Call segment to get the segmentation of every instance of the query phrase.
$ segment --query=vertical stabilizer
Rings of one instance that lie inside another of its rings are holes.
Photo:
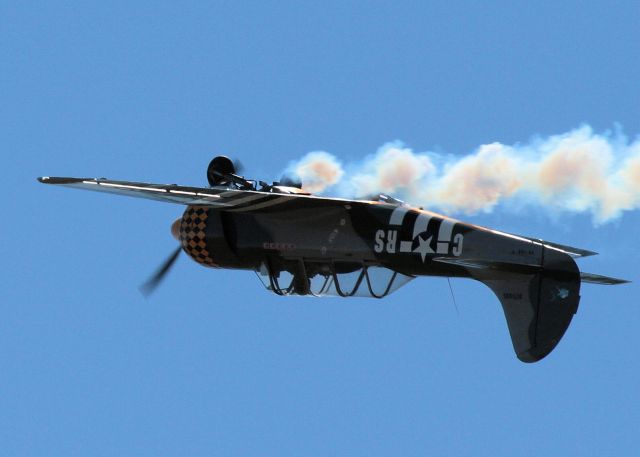
[[[580,297],[580,273],[577,266],[571,256],[557,250],[544,247],[541,268],[538,272],[527,273],[514,273],[506,271],[494,272],[480,271],[474,274],[474,277],[489,286],[497,296],[502,304],[516,355],[522,362],[535,362],[541,360],[553,350],[564,334],[577,310]]]

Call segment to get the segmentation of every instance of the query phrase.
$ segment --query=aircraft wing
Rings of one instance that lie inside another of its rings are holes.
[[[296,198],[311,198],[308,196],[300,196],[293,194],[287,194],[223,188],[205,188],[182,186],[175,184],[158,184],[112,180],[101,178],[40,177],[37,180],[42,183],[141,198],[186,205],[194,205],[224,208],[228,207],[238,211],[258,209],[283,203]]]

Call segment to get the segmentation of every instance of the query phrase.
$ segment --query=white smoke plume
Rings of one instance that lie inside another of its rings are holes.
[[[301,179],[304,184],[304,190],[313,193],[322,193],[326,188],[338,183],[342,177],[344,173],[342,166],[338,160],[332,155],[323,151],[315,151],[307,154],[300,160],[290,166],[285,175],[292,173]]]
[[[374,154],[357,163],[343,164],[334,156],[326,152],[312,152],[290,165],[287,171],[299,174],[306,190],[317,194],[330,189],[332,194],[347,197],[364,197],[380,193],[389,194],[426,208],[455,213],[491,212],[497,205],[533,205],[559,211],[578,213],[590,212],[597,224],[614,219],[626,211],[640,208],[640,137],[630,141],[621,132],[597,134],[587,125],[565,133],[544,138],[535,138],[524,144],[506,145],[497,142],[480,146],[472,153],[462,156],[445,156],[431,152],[417,153],[399,142],[385,144]]]

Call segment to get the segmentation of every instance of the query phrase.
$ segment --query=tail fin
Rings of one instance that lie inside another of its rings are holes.
[[[576,264],[570,255],[556,249],[544,247],[543,252],[542,268],[537,272],[521,273],[501,271],[498,275],[484,272],[473,274],[476,278],[489,286],[498,297],[503,307],[514,349],[518,358],[524,362],[536,362],[548,355],[556,346],[564,334],[577,310],[580,297],[580,273]]]

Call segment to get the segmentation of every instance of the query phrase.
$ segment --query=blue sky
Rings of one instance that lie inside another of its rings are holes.
[[[445,279],[418,279],[386,300],[282,298],[268,295],[252,273],[206,270],[184,257],[152,299],[145,300],[136,289],[175,246],[168,229],[182,208],[167,204],[45,187],[34,181],[40,175],[91,176],[204,185],[207,161],[221,152],[241,159],[249,176],[275,180],[288,163],[313,150],[324,149],[349,162],[362,158],[388,141],[400,140],[413,148],[463,155],[488,142],[517,143],[538,135],[560,134],[587,122],[599,133],[620,124],[630,138],[639,134],[640,12],[637,2],[456,2],[282,2],[1,2],[0,7],[0,127],[5,188],[1,202],[5,221],[1,253],[0,350],[0,454],[13,456],[72,455],[325,455],[634,455],[640,445],[640,371],[637,364],[639,213],[630,212],[613,222],[595,228],[589,215],[548,215],[537,209],[515,212],[499,207],[493,213],[460,218],[476,223],[598,251],[602,255],[581,261],[584,270],[635,280],[634,284],[612,288],[583,285],[580,310],[561,344],[545,361],[525,366],[514,356],[500,304],[487,287],[471,281],[452,280],[460,315],[454,309]]]

